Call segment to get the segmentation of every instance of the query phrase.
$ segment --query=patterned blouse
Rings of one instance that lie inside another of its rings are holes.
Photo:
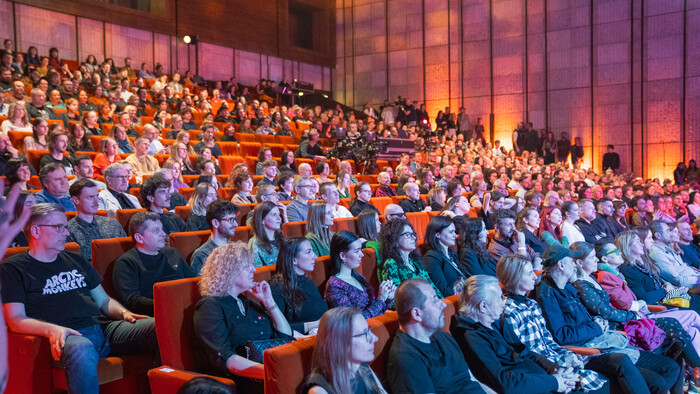
[[[383,301],[376,296],[374,289],[370,286],[366,286],[361,282],[365,290],[361,290],[334,275],[330,277],[327,283],[324,297],[330,308],[339,307],[355,307],[360,309],[365,319],[368,319],[383,314],[390,306],[393,300],[389,299]]]
[[[442,295],[439,289],[433,283],[427,271],[423,268],[421,264],[409,257],[409,263],[413,270],[405,264],[399,264],[393,259],[387,259],[379,269],[378,274],[380,281],[389,280],[398,288],[403,281],[416,278],[423,279],[429,282],[435,291],[438,297],[442,299]]]

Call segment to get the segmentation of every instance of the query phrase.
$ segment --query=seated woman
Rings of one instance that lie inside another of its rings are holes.
[[[316,178],[319,184],[320,184],[328,182],[333,182],[333,180],[327,177],[330,175],[331,171],[328,162],[323,161],[316,164],[316,172],[318,175]]]
[[[459,267],[459,257],[454,249],[457,235],[454,223],[448,218],[444,216],[435,216],[429,222],[425,232],[424,243],[428,248],[422,259],[422,263],[436,287],[439,289],[444,297],[450,296],[460,292],[455,289],[455,284],[467,278],[465,273]]]
[[[181,173],[184,175],[198,175],[192,166],[189,156],[188,150],[189,145],[183,142],[176,142],[171,146],[169,160],[177,161],[180,165]]]
[[[483,274],[496,276],[496,262],[489,250],[487,249],[488,237],[488,233],[482,219],[478,218],[467,218],[462,225],[460,236],[458,243],[458,253],[460,257],[460,267],[464,273],[468,276]]]
[[[67,175],[74,175],[72,162],[69,157],[64,155],[68,146],[68,138],[67,134],[61,131],[60,131],[49,134],[49,154],[42,155],[40,162],[40,169],[46,165],[52,163],[57,163],[63,166]]]
[[[318,201],[311,204],[309,210],[306,228],[307,232],[305,237],[311,244],[313,251],[318,257],[330,255],[330,242],[333,235],[330,228],[333,224],[333,212],[331,207],[323,201]]]
[[[75,121],[80,122],[80,113],[78,108],[79,104],[78,100],[74,98],[69,98],[66,103],[66,107],[67,111],[59,115],[58,118],[63,121],[64,128],[68,129],[70,124],[68,123],[71,121]]]
[[[5,174],[7,181],[3,195],[7,196],[11,189],[16,185],[22,190],[38,190],[35,186],[26,183],[31,179],[31,172],[29,166],[29,164],[25,158],[13,158],[8,160],[5,166]]]
[[[236,242],[223,245],[214,249],[203,266],[199,286],[202,297],[196,304],[193,317],[194,329],[212,368],[217,374],[233,378],[240,392],[250,392],[263,393],[262,384],[248,378],[263,379],[265,370],[261,363],[247,359],[245,345],[247,341],[280,338],[291,340],[292,329],[272,295],[270,287],[266,282],[254,282],[255,268],[252,263],[252,255],[243,243]]]
[[[513,255],[500,258],[497,268],[498,278],[504,288],[505,306],[502,321],[501,330],[506,341],[514,346],[523,345],[532,351],[565,368],[570,368],[581,377],[576,387],[585,391],[595,390],[604,383],[604,378],[597,373],[604,375],[611,381],[611,392],[634,392],[634,384],[630,384],[628,376],[637,375],[641,381],[639,372],[630,358],[623,353],[607,353],[583,358],[569,350],[563,348],[555,342],[546,324],[540,308],[536,301],[527,297],[527,293],[534,290],[536,278],[531,261],[521,256]]]
[[[281,229],[282,221],[279,210],[276,204],[268,201],[264,201],[257,204],[256,208],[248,214],[253,216],[252,227],[253,237],[249,240],[248,245],[254,257],[254,265],[258,267],[273,264],[277,259],[279,251],[279,246],[285,242]]]
[[[516,229],[524,234],[527,246],[531,247],[536,254],[541,255],[546,248],[547,244],[540,238],[536,234],[540,226],[540,216],[537,210],[531,207],[525,207],[518,212],[515,225]]]
[[[344,230],[333,235],[330,252],[331,268],[331,276],[326,285],[324,298],[331,308],[340,307],[353,307],[361,311],[363,317],[367,319],[381,315],[389,308],[393,300],[396,288],[391,281],[383,281],[379,287],[378,295],[363,276],[355,271],[360,265],[363,257],[362,246],[362,239],[352,232]]]
[[[433,187],[428,193],[427,198],[427,202],[433,212],[437,212],[442,211],[445,205],[446,195],[444,189],[440,187]]]
[[[263,167],[263,163],[268,160],[272,160],[272,153],[270,148],[268,147],[263,147],[259,150],[258,155],[258,157],[257,155],[258,161],[256,165],[255,175],[264,175]]]
[[[119,148],[117,143],[112,137],[107,137],[100,140],[100,144],[98,148],[98,153],[93,161],[93,167],[95,175],[102,175],[105,168],[121,160],[119,153]]]
[[[93,152],[94,148],[91,142],[91,138],[85,131],[84,126],[80,123],[73,123],[67,128],[69,129],[68,138],[68,145],[67,150],[72,158],[74,158],[77,151],[86,152]]]
[[[352,183],[351,175],[343,171],[339,171],[334,182],[334,183],[338,189],[339,197],[341,199],[351,198],[350,191],[350,186]]]
[[[614,212],[612,216],[613,221],[613,225],[617,228],[618,234],[623,231],[629,230],[629,226],[626,220],[625,215],[626,211],[628,207],[626,202],[621,200],[613,201]]]
[[[457,195],[457,196],[449,198],[442,211],[441,214],[442,215],[450,217],[455,225],[455,228],[462,228],[462,223],[469,212],[471,208],[467,198],[461,195]]]
[[[381,231],[382,224],[376,211],[370,209],[366,209],[361,211],[357,218],[357,233],[364,241],[363,248],[371,248],[375,250],[378,264],[381,260],[380,249],[379,235]]]
[[[110,130],[109,137],[113,138],[117,142],[119,149],[119,153],[134,153],[135,148],[131,140],[127,137],[127,133],[125,128],[119,124],[115,124]]]
[[[218,199],[218,195],[216,189],[209,183],[200,182],[202,183],[198,183],[187,204],[191,211],[191,215],[187,218],[187,225],[190,231],[205,231],[210,229],[206,219],[206,209],[208,205]]]
[[[301,392],[307,394],[350,393],[373,393],[382,394],[386,393],[377,377],[368,365],[374,358],[374,345],[378,339],[369,328],[365,318],[354,308],[339,307],[327,311],[321,318],[312,357],[311,373],[307,378]]]
[[[562,240],[565,236],[569,244],[585,241],[583,234],[575,223],[580,217],[580,209],[576,201],[567,201],[562,204],[560,209],[563,216],[563,221],[560,227],[561,230]]]
[[[316,257],[309,242],[305,238],[297,237],[290,239],[286,239],[281,243],[280,251],[277,258],[275,273],[270,282],[272,295],[289,322],[293,330],[299,333],[314,335],[318,326],[320,317],[329,309],[314,282],[305,275],[314,270]]]
[[[562,219],[562,214],[560,208],[553,206],[542,208],[540,215],[540,224],[536,234],[548,245],[559,244],[565,247],[569,247],[569,241],[562,233],[561,229]]]
[[[251,121],[249,118],[245,118],[241,123],[240,125],[239,132],[242,133],[251,134],[255,134],[255,132],[251,127]]]
[[[255,195],[251,195],[253,188],[253,180],[252,176],[249,172],[245,171],[241,171],[234,177],[233,184],[235,192],[232,202],[237,205],[246,204],[252,204],[257,202]]]
[[[162,168],[171,170],[172,175],[173,179],[172,186],[172,191],[177,192],[182,188],[187,188],[189,187],[184,181],[182,174],[181,167],[181,163],[175,160],[168,159],[163,165]]]
[[[378,268],[378,276],[381,281],[390,280],[396,288],[405,280],[416,278],[424,279],[429,282],[434,289],[438,297],[442,299],[442,294],[431,280],[429,274],[418,260],[417,256],[410,255],[416,248],[416,244],[417,236],[411,223],[405,219],[394,219],[384,224],[379,237],[381,245],[380,253],[384,261]]]
[[[563,368],[526,348],[519,352],[505,340],[495,323],[499,320],[504,309],[501,290],[496,277],[485,275],[475,275],[468,279],[460,295],[460,310],[455,318],[456,324],[451,330],[461,349],[470,369],[474,374],[475,378],[499,393],[537,393],[568,392],[575,389],[580,377],[571,369]],[[604,392],[609,392],[609,387],[599,384],[597,388]]]
[[[33,135],[31,136],[24,137],[23,141],[24,145],[24,150],[25,156],[29,150],[48,150],[48,134],[49,128],[48,124],[46,120],[42,118],[36,118],[32,123],[33,126],[32,131]]]
[[[0,132],[6,135],[9,131],[32,132],[32,125],[29,121],[28,115],[25,106],[21,103],[14,103],[9,105],[7,113],[7,119],[0,124]]]
[[[235,126],[232,124],[228,124],[224,127],[223,134],[223,135],[221,139],[222,142],[238,142],[238,141],[235,137]]]
[[[294,159],[294,153],[291,151],[283,151],[281,157],[281,163],[277,171],[281,173],[286,172],[290,172],[294,174],[298,174]],[[340,197],[343,198],[345,197]]]

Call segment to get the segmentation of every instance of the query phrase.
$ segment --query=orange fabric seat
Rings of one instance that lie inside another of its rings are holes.
[[[208,240],[211,234],[211,231],[207,230],[205,231],[194,231],[173,233],[169,234],[169,246],[177,249],[180,254],[189,265],[193,252]]]
[[[298,222],[293,222],[283,223],[282,229],[285,237],[304,237],[306,233],[306,221],[302,221]]]

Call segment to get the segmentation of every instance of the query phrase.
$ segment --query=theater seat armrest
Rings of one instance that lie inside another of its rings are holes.
[[[564,348],[582,356],[589,355],[593,355],[600,354],[600,350],[593,348],[582,347],[572,346],[564,346]]]
[[[157,394],[176,393],[184,384],[198,376],[207,376],[217,380],[227,385],[235,392],[235,383],[230,379],[202,374],[169,367],[170,366],[162,366],[148,371],[149,384],[153,394]]]
[[[38,336],[14,333],[8,330],[8,361],[10,372],[10,378],[8,382],[7,392],[32,392],[50,392],[52,384],[51,365],[52,358],[48,339]]]
[[[658,312],[662,312],[667,310],[666,306],[660,305],[647,305],[648,308],[650,312],[654,313]]]

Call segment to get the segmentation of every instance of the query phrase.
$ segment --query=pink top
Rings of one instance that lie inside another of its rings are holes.
[[[632,305],[633,302],[638,300],[634,294],[623,279],[618,276],[606,271],[600,270],[594,273],[594,274],[598,282],[605,291],[609,294],[610,300],[610,305],[618,309],[628,311]]]

